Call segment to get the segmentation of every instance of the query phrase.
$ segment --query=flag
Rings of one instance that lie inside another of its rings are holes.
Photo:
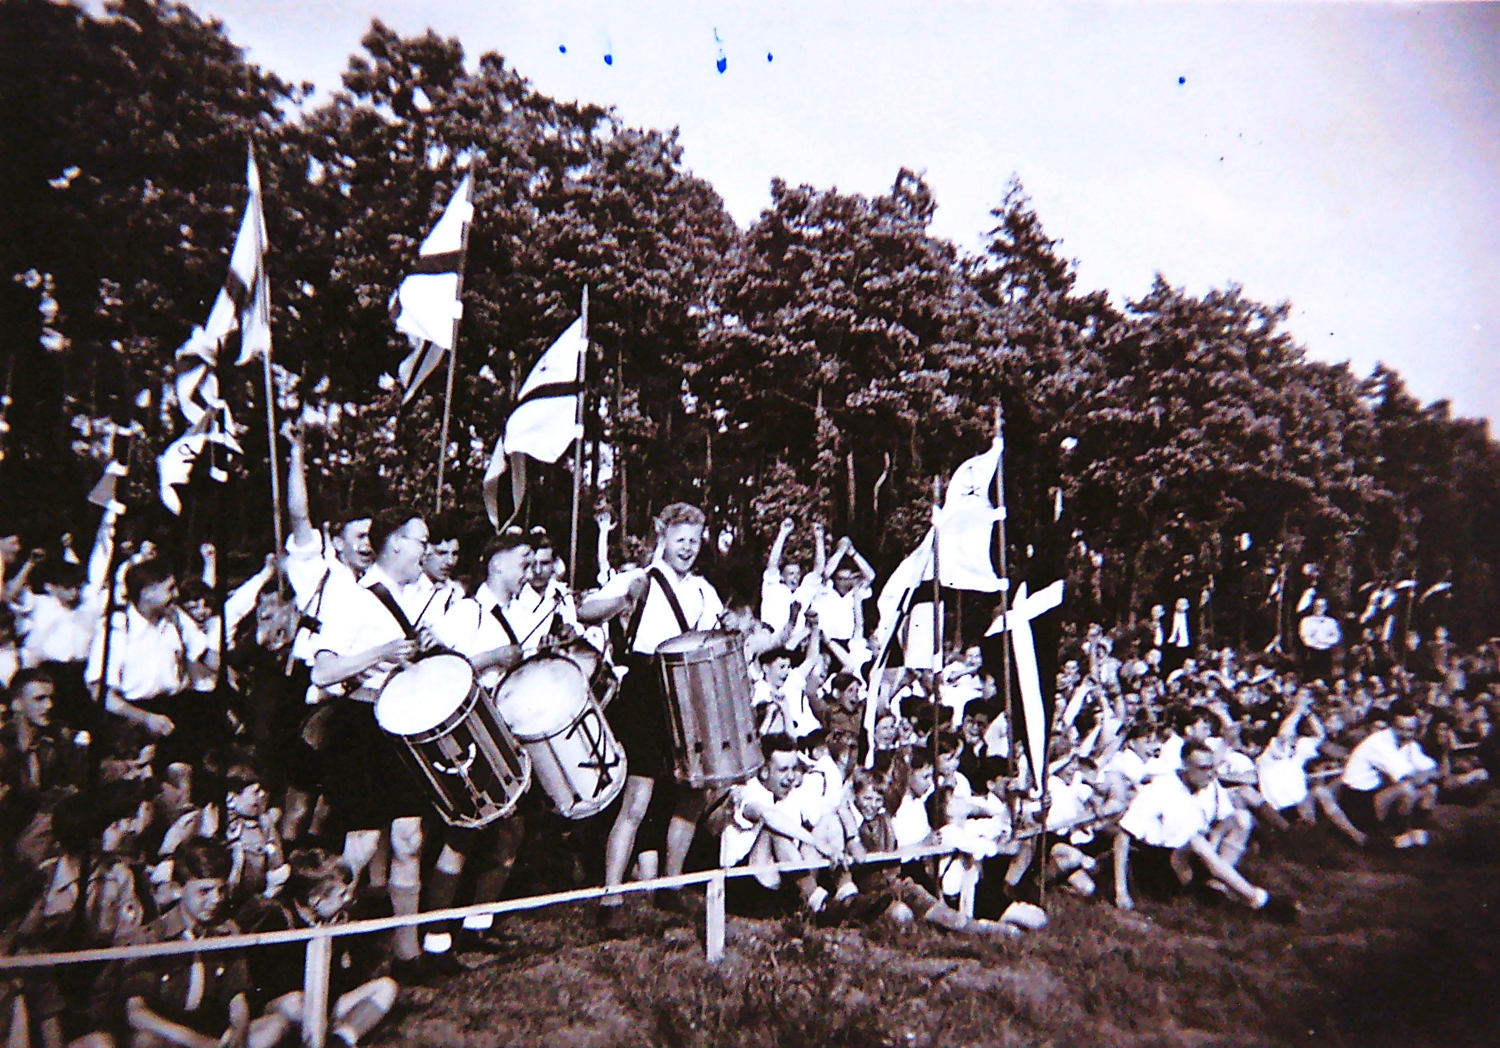
[[[104,474],[87,496],[87,502],[106,509],[119,508],[120,504],[117,499],[117,488],[118,478],[128,475],[128,467],[112,459],[106,466]]]
[[[996,539],[995,526],[1007,515],[999,486],[999,474],[1004,443],[998,435],[987,450],[961,464],[950,481],[942,510],[937,518],[939,572],[942,585],[953,589],[996,593],[1005,585],[996,571],[992,553]]]
[[[180,515],[182,510],[181,498],[175,488],[188,482],[195,464],[208,444],[217,444],[236,454],[243,454],[242,449],[225,425],[225,411],[205,414],[166,449],[158,459],[159,493],[163,505],[175,515]],[[228,479],[228,474],[211,463],[211,477],[221,483]]]
[[[508,466],[509,456],[523,455],[554,464],[583,433],[578,417],[587,339],[585,316],[580,316],[545,352],[534,367],[519,392],[517,402],[487,466],[484,482],[484,500],[492,523],[498,526],[498,482]]]
[[[248,156],[246,177],[249,194],[244,214],[232,249],[228,275],[216,298],[207,321],[178,351],[178,358],[196,357],[211,371],[228,336],[236,330],[240,331],[240,351],[237,363],[242,365],[271,352],[269,283],[265,267],[267,244],[260,177],[252,148]]]
[[[1051,645],[1051,658],[1039,643],[1032,622],[1061,605],[1066,585],[1059,579],[1034,594],[1029,593],[1026,581],[1020,583],[1010,610],[995,620],[987,631],[986,637],[1009,631],[1020,702],[1013,710],[1012,735],[1025,747],[1029,766],[1033,774],[1033,788],[1039,793],[1046,774],[1050,727],[1055,696],[1053,678],[1056,663],[1055,644]],[[1044,684],[1043,667],[1049,670]]]
[[[468,228],[473,216],[472,193],[472,175],[465,175],[437,223],[421,245],[418,262],[414,272],[404,278],[390,302],[396,328],[406,334],[412,343],[413,351],[398,367],[398,376],[404,391],[402,405],[410,401],[423,381],[441,364],[444,354],[453,350],[456,325],[462,314],[461,281]]]

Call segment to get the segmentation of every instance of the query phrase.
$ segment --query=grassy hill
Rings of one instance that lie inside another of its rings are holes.
[[[730,920],[728,957],[720,967],[705,963],[696,928],[637,904],[630,921],[639,938],[600,942],[586,908],[562,908],[507,920],[516,944],[499,953],[465,955],[475,969],[439,988],[404,989],[396,1016],[377,1033],[374,1044],[485,1048],[497,1045],[598,1046],[937,1045],[1494,1045],[1500,1035],[1500,796],[1475,809],[1440,809],[1435,845],[1425,850],[1368,854],[1345,847],[1319,827],[1262,840],[1245,862],[1252,879],[1299,897],[1306,913],[1298,927],[1284,928],[1233,906],[1184,900],[1125,914],[1107,905],[1056,896],[1049,929],[1022,943],[976,942],[930,930],[819,930],[801,921]]]

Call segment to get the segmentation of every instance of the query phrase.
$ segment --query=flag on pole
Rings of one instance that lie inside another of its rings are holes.
[[[128,467],[112,459],[106,466],[104,474],[87,496],[87,501],[92,504],[107,509],[120,506],[117,497],[117,487],[119,478],[128,475]]]
[[[460,295],[460,275],[463,270],[467,228],[473,218],[472,175],[465,174],[439,220],[422,244],[415,270],[403,279],[390,303],[395,326],[410,339],[414,350],[398,366],[398,377],[403,389],[403,406],[410,401],[424,380],[443,362],[445,352],[452,352],[456,323],[463,313]]]
[[[1060,579],[1031,595],[1025,581],[1019,585],[1011,609],[1003,616],[998,616],[985,635],[991,636],[1004,631],[1010,631],[1020,703],[1014,711],[1013,734],[1025,747],[1035,792],[1040,793],[1047,769],[1048,738],[1055,698],[1052,681],[1043,682],[1041,665],[1032,622],[1061,605],[1066,584]]]
[[[1006,514],[1003,498],[999,490],[1000,467],[1004,443],[998,435],[988,449],[960,465],[950,481],[942,510],[938,517],[938,555],[940,583],[948,588],[981,592],[997,592],[1005,586],[993,563],[996,527]]]
[[[242,449],[226,426],[223,416],[228,414],[226,408],[221,412],[206,413],[166,449],[158,459],[159,491],[162,504],[175,515],[181,515],[182,503],[177,487],[188,483],[194,466],[208,443],[218,444],[234,454],[244,454]],[[211,475],[216,481],[223,482],[229,478],[226,472],[211,465]]]
[[[582,436],[582,428],[578,421],[578,400],[582,391],[581,378],[587,343],[584,317],[580,316],[543,354],[519,391],[517,402],[487,466],[483,484],[484,501],[492,523],[499,525],[498,498],[499,480],[508,467],[508,456],[522,454],[553,464]]]
[[[244,214],[232,249],[228,275],[216,298],[207,321],[178,351],[178,358],[196,357],[211,371],[229,335],[238,329],[240,336],[239,366],[271,352],[269,282],[265,267],[267,244],[260,177],[252,147],[248,155],[246,176],[249,194]]]

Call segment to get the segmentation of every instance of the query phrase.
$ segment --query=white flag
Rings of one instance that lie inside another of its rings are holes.
[[[996,489],[1004,441],[998,437],[986,451],[960,465],[951,480],[938,521],[939,544],[938,561],[942,586],[955,589],[982,592],[997,592],[1005,585],[995,571],[991,554],[995,524],[1005,517],[1003,497]]]
[[[428,344],[440,351],[452,351],[456,323],[462,314],[459,286],[464,260],[465,232],[473,217],[472,175],[465,175],[439,220],[422,244],[415,271],[403,279],[392,301],[395,326],[412,340],[414,352],[403,365],[402,380],[409,400],[416,387],[437,365],[417,367]],[[438,351],[430,355],[435,359],[442,355]]]
[[[159,493],[164,506],[175,515],[180,515],[183,506],[176,487],[188,483],[194,466],[207,444],[215,443],[236,454],[243,454],[242,449],[233,436],[224,429],[224,420],[216,413],[203,415],[200,420],[169,445],[158,459]],[[216,481],[225,482],[229,476],[221,470],[215,470],[212,475]]]
[[[211,367],[229,334],[238,329],[241,333],[240,352],[237,363],[242,365],[271,351],[269,283],[265,268],[267,238],[258,168],[252,151],[247,161],[247,180],[249,195],[242,221],[233,246],[228,275],[216,298],[207,322],[191,336],[177,352],[178,358],[196,357]]]
[[[584,357],[587,346],[585,319],[581,316],[548,349],[534,367],[519,392],[517,401],[486,470],[483,496],[492,522],[498,526],[498,480],[507,469],[507,455],[522,454],[553,464],[582,436],[582,427],[578,419]]]

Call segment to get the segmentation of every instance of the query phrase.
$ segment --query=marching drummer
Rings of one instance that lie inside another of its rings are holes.
[[[550,637],[575,635],[581,631],[573,597],[566,584],[557,574],[558,561],[552,540],[544,528],[535,527],[526,535],[532,554],[527,578],[508,609],[508,614],[521,637],[533,644],[527,654],[533,653],[537,645]]]
[[[531,538],[520,527],[509,527],[490,542],[484,553],[485,579],[476,589],[473,596],[456,601],[434,626],[435,635],[447,646],[465,657],[473,665],[481,686],[492,691],[504,673],[538,650],[542,637],[541,630],[529,634],[522,628],[515,605],[531,574],[534,552]]]
[[[701,509],[683,502],[668,505],[654,521],[658,547],[649,568],[624,570],[579,605],[579,621],[591,625],[624,615],[625,628],[624,661],[628,671],[606,716],[628,755],[630,772],[623,793],[623,802],[605,847],[605,887],[621,884],[635,849],[635,840],[658,780],[672,780],[672,740],[666,717],[666,698],[654,657],[660,644],[689,631],[716,629],[724,607],[714,586],[692,571],[703,543],[706,519]],[[667,831],[665,876],[680,875],[705,801],[704,791],[677,784],[675,810]],[[623,898],[617,896],[601,899],[600,926],[612,930]],[[682,902],[676,895],[657,897],[664,906],[680,909]]]
[[[388,834],[390,860],[387,885],[395,915],[417,914],[421,896],[422,819],[431,809],[430,801],[375,722],[372,700],[391,674],[437,642],[424,616],[429,594],[420,581],[422,561],[429,548],[426,522],[415,512],[387,508],[372,518],[368,540],[377,557],[356,586],[336,590],[332,604],[325,604],[321,633],[315,638],[312,682],[321,688],[343,683],[354,689],[353,697],[370,701],[332,700],[344,703],[333,745],[335,766],[328,775],[328,790],[335,814],[347,827],[345,856],[353,870],[364,870],[377,850],[381,836]],[[415,926],[404,926],[395,932],[396,975],[402,981],[421,975],[417,968],[421,951]]]

